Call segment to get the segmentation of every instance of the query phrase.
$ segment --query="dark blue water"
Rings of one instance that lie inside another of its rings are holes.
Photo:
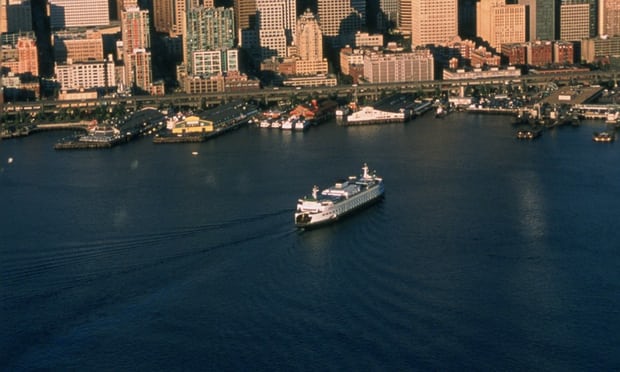
[[[430,116],[402,125],[341,127],[332,122],[299,134],[249,127],[202,144],[156,145],[146,139],[104,151],[53,151],[52,146],[64,133],[46,133],[0,143],[0,367],[4,370],[399,370],[612,370],[620,369],[620,143],[593,143],[591,133],[604,127],[602,122],[588,122],[577,128],[558,128],[529,143],[517,141],[509,118],[455,114],[439,121]],[[334,225],[306,233],[293,227],[293,209],[299,197],[342,176],[358,174],[364,161],[386,180],[386,200]]]

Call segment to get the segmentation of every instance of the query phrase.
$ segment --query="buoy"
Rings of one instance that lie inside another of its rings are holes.
[[[7,161],[9,165],[10,164],[13,162],[13,158],[11,157],[9,157]]]

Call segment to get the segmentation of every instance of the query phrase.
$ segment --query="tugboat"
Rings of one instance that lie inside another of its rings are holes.
[[[522,129],[517,132],[516,137],[518,139],[527,139],[531,140],[536,138],[540,136],[542,134],[542,130],[540,129]]]
[[[597,132],[593,133],[593,141],[598,142],[611,142],[615,140],[615,135],[609,132],[604,131],[602,132]]]
[[[384,195],[384,187],[382,178],[370,173],[368,165],[364,164],[362,168],[362,174],[358,177],[350,175],[347,179],[336,182],[333,186],[323,190],[319,195],[319,190],[318,186],[314,186],[312,190],[312,195],[298,199],[296,211],[294,216],[295,226],[302,228],[310,228],[333,222],[355,210],[359,209],[381,199]]]

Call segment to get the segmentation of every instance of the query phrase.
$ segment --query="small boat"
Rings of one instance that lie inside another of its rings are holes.
[[[342,118],[350,114],[351,112],[351,110],[349,106],[343,106],[336,109],[335,112],[336,117],[338,117]]]
[[[518,139],[534,139],[538,137],[542,134],[542,130],[540,129],[522,129],[517,132],[516,137]]]
[[[615,140],[615,136],[614,134],[609,132],[604,131],[602,132],[595,132],[593,135],[593,141],[598,142],[611,142]]]
[[[436,110],[435,117],[438,118],[442,118],[446,116],[447,114],[447,110],[441,105],[439,105]]]
[[[295,123],[295,127],[294,125],[295,130],[300,130],[302,131],[306,129],[311,125],[310,121],[309,121],[304,118],[299,118]]]
[[[291,130],[294,128],[295,124],[298,119],[294,116],[291,116],[282,123],[281,129],[286,130]]]
[[[605,119],[606,124],[618,124],[618,123],[620,120],[620,112],[616,111],[611,111],[606,114],[606,121]]]
[[[193,156],[197,156],[199,153],[197,151],[193,151],[192,154]]]

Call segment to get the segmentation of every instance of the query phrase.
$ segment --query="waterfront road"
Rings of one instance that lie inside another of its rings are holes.
[[[174,107],[192,107],[197,108],[238,99],[250,100],[267,103],[273,103],[285,100],[331,97],[336,98],[367,97],[371,99],[377,99],[383,94],[395,92],[410,93],[432,93],[454,91],[470,86],[484,86],[491,87],[496,86],[515,85],[527,87],[534,86],[543,87],[552,82],[559,85],[574,84],[598,84],[612,82],[616,87],[620,70],[609,70],[607,71],[569,71],[560,73],[530,74],[517,77],[499,77],[480,79],[442,80],[392,83],[340,85],[331,87],[306,87],[302,89],[294,87],[267,87],[253,91],[233,92],[219,92],[199,94],[169,94],[162,96],[128,96],[108,97],[96,99],[70,100],[60,102],[56,100],[43,100],[31,102],[5,102],[2,106],[2,113],[21,112],[56,112],[60,108],[93,108],[99,106],[111,106],[123,104],[134,109],[150,106],[159,108]]]

